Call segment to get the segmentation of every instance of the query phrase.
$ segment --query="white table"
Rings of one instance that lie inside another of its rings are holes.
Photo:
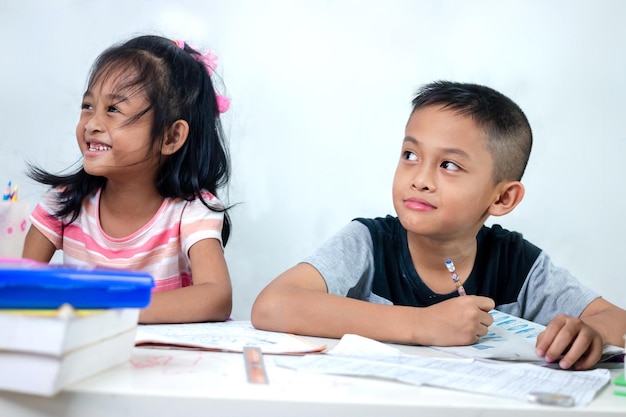
[[[343,416],[347,417],[416,416],[458,417],[469,416],[534,416],[578,416],[583,417],[606,416],[626,416],[626,397],[613,395],[611,386],[605,387],[588,407],[565,408],[542,406],[515,400],[479,395],[429,387],[421,387],[374,379],[310,374],[276,366],[272,355],[264,355],[269,381],[269,385],[247,384],[242,354],[231,353],[135,348],[130,362],[84,380],[68,388],[53,398],[47,398],[0,391],[0,417],[32,417],[47,416],[60,417],[141,416],[158,417],[231,416],[259,417],[268,416]],[[419,352],[419,347],[402,346],[405,352]],[[331,348],[337,341],[324,340]],[[621,369],[613,369],[611,375],[616,376]]]

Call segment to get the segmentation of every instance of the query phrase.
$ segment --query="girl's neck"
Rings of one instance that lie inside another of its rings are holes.
[[[122,238],[133,234],[148,223],[158,211],[162,204],[164,199],[153,184],[126,184],[122,186],[108,181],[101,193],[99,204],[99,218],[101,227],[106,234],[114,238]]]

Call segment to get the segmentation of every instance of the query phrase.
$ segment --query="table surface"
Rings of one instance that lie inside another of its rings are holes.
[[[614,395],[612,386],[605,386],[589,406],[568,408],[536,405],[522,401],[423,386],[414,386],[396,382],[376,379],[312,374],[278,366],[274,363],[275,355],[264,355],[269,385],[247,383],[242,353],[209,352],[192,350],[135,348],[129,362],[83,380],[67,388],[56,396],[49,398],[0,391],[0,416],[21,417],[57,416],[61,417],[140,416],[250,416],[357,416],[362,417],[434,415],[438,417],[489,416],[526,416],[531,413],[535,416],[626,416],[626,397]],[[406,353],[423,354],[427,348],[393,345]],[[310,338],[314,342],[333,347],[337,340]],[[611,369],[613,379],[624,368]]]

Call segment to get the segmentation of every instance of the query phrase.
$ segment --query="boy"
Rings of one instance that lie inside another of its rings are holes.
[[[536,353],[550,362],[558,360],[560,368],[588,369],[600,359],[603,344],[623,345],[623,336],[626,332],[626,312],[605,300],[581,284],[565,270],[554,266],[545,252],[523,239],[521,234],[504,230],[498,224],[488,228],[483,224],[489,216],[502,216],[512,211],[524,197],[524,187],[520,181],[529,158],[532,142],[531,128],[522,110],[511,100],[493,89],[477,85],[441,81],[424,86],[415,97],[393,183],[393,202],[398,218],[356,219],[301,263],[281,274],[260,293],[252,309],[252,323],[262,329],[336,338],[350,332],[382,341],[426,345],[462,345],[475,343],[493,321],[488,311],[495,309],[546,325],[547,329],[538,337]],[[460,297],[445,265],[445,259],[452,259],[468,296]]]

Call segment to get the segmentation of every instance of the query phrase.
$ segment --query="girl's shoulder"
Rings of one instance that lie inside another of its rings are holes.
[[[200,211],[209,210],[216,210],[220,212],[224,210],[224,205],[218,197],[207,191],[205,191],[191,199],[175,198],[167,198],[163,208],[168,211],[178,211],[185,212],[200,210]]]
[[[67,186],[63,185],[63,186],[52,187],[46,190],[38,204],[46,207],[51,211],[57,211],[65,202],[68,197],[66,197],[65,192],[67,190]],[[81,206],[83,210],[87,206],[96,205],[98,201],[101,189],[101,187],[83,198]]]
[[[200,204],[204,205],[203,202],[210,206],[210,207],[222,210],[224,206],[220,199],[216,196],[209,192],[210,191],[203,190],[200,196],[196,196],[193,200],[189,201],[188,204],[196,204],[196,205]]]

